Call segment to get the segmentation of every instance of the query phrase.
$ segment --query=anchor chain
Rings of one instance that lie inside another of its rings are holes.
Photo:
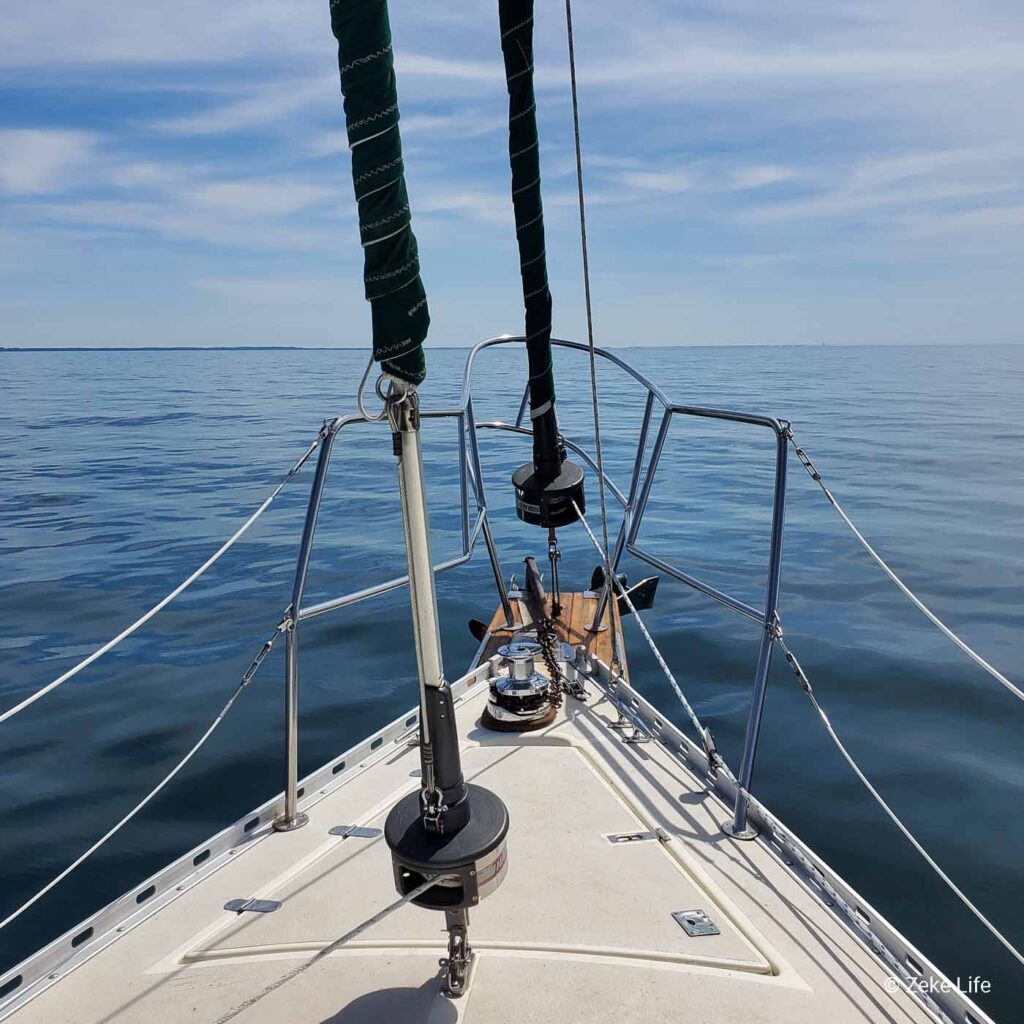
[[[555,644],[560,643],[554,621],[550,616],[546,616],[536,623],[538,642],[541,646],[543,659],[549,674],[549,680],[548,699],[552,707],[557,710],[561,707],[563,692],[567,690],[565,680],[558,663],[555,651]]]

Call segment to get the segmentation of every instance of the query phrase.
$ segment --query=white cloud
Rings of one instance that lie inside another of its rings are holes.
[[[763,308],[765,327],[799,296],[801,272],[864,274],[873,265],[895,280],[931,263],[995,277],[1024,258],[1024,106],[1024,5],[1001,0],[968,6],[940,0],[779,0],[768,9],[756,0],[720,0],[695,7],[662,0],[631,0],[628,18],[614,0],[593,0],[576,13],[583,139],[595,269],[628,285],[663,273],[666,294],[691,267],[711,281],[715,266],[749,277],[770,276],[779,307]],[[4,78],[14,90],[75,89],[74,109],[55,104],[44,123],[0,135],[2,212],[23,240],[17,266],[46,266],[68,238],[97,240],[97,252],[116,261],[146,244],[150,255],[185,254],[192,263],[180,288],[212,308],[214,294],[268,308],[271,295],[300,296],[303,260],[314,280],[324,252],[345,261],[357,284],[360,260],[333,41],[324,0],[180,0],[176,5],[108,0],[52,0],[48,6],[17,5],[5,21]],[[492,266],[474,259],[473,310],[516,287],[504,126],[506,103],[494,0],[430,5],[418,0],[390,0],[412,205],[435,291],[466,278],[453,238],[480,241],[503,254]],[[566,86],[564,12],[558,4],[537,5],[537,70],[549,247],[554,275],[577,266],[573,140]],[[243,278],[248,251],[262,269],[275,253],[288,274]],[[104,136],[73,130],[75,111],[89,106]],[[211,270],[231,245],[231,277]],[[958,231],[957,246],[936,244],[935,233]],[[634,305],[617,298],[621,319],[627,324]]]
[[[140,189],[162,187],[181,181],[184,174],[188,173],[185,168],[176,165],[151,161],[133,161],[116,166],[110,174],[110,183],[119,189]],[[190,173],[194,176],[196,168],[192,168]]]
[[[603,62],[584,77],[587,84],[613,86],[643,81],[660,83],[661,87],[689,84],[703,93],[726,82],[761,91],[785,83],[825,82],[832,88],[843,82],[873,85],[898,82],[959,81],[966,75],[1016,73],[1024,63],[1024,46],[1017,44],[968,47],[842,49],[821,50],[791,47],[770,50],[763,47],[690,45],[675,49],[664,38],[648,40],[646,52],[627,58]]]
[[[854,185],[873,185],[951,173],[956,175],[977,174],[979,167],[983,172],[1024,161],[1024,140],[1003,139],[986,145],[900,153],[878,157],[871,156],[856,162],[851,169],[850,178]]]
[[[455,57],[445,58],[434,55],[398,51],[395,59],[396,71],[399,76],[414,76],[444,78],[490,85],[504,88],[505,84],[503,65],[499,56],[490,61],[481,60],[475,61]]]
[[[4,12],[5,43],[0,63],[9,67],[48,65],[76,66],[105,63],[132,64],[224,62],[249,57],[278,58],[282,55],[320,50],[329,54],[331,45],[327,6],[310,0],[255,0],[219,0],[214,7],[206,0],[177,0],[172,4],[149,0],[125,3],[114,0],[92,0],[86,7],[78,0],[52,0],[46,5],[28,3],[11,5]]]
[[[673,171],[630,171],[622,175],[622,183],[632,187],[652,191],[666,193],[680,193],[690,191],[695,187],[695,180],[694,175],[685,170],[681,169]]]
[[[70,130],[42,129],[0,129],[0,191],[22,195],[57,192],[72,184],[80,173],[87,168],[94,155],[96,139],[92,133]]]
[[[1010,205],[992,205],[935,215],[916,220],[907,226],[913,234],[925,236],[951,231],[984,231],[986,240],[991,247],[992,238],[990,232],[1003,229],[1019,232],[1024,226],[1024,204],[1012,204]]]
[[[741,217],[760,222],[798,218],[828,219],[870,216],[876,212],[889,219],[894,210],[912,214],[924,207],[945,206],[952,202],[969,202],[1002,193],[1020,192],[1024,162],[1024,147],[1008,140],[984,146],[873,155],[855,161],[848,167],[820,169],[809,193],[798,198],[764,204],[742,212]]]
[[[415,214],[458,213],[471,216],[482,221],[505,226],[512,224],[513,214],[510,200],[505,192],[445,186],[436,186],[416,191],[413,204]]]
[[[799,172],[792,168],[772,165],[755,166],[735,168],[730,173],[730,180],[733,187],[742,190],[751,190],[795,180],[799,177]]]
[[[307,276],[273,275],[252,275],[248,276],[223,276],[199,278],[192,283],[198,290],[247,304],[264,305],[295,304],[312,304],[320,307],[326,302],[333,305],[338,303],[345,293],[353,303],[363,297],[358,282],[351,288],[351,282]]]
[[[828,219],[857,217],[861,219],[867,213],[879,211],[887,218],[893,209],[911,210],[918,206],[956,200],[971,200],[1015,188],[1017,183],[983,184],[965,182],[945,184],[926,183],[871,190],[857,190],[841,188],[803,199],[763,205],[738,214],[741,219],[758,222],[779,221],[801,218]]]
[[[420,133],[431,133],[436,139],[473,138],[507,128],[506,118],[484,115],[470,111],[456,111],[448,113],[431,115],[423,114],[415,114],[403,117],[401,123],[401,130],[404,136]]]
[[[718,161],[706,160],[686,162],[685,158],[679,157],[676,169],[639,171],[630,169],[617,175],[618,180],[628,187],[645,192],[676,194],[692,192],[721,192],[754,190],[795,180],[800,177],[800,172],[793,168],[774,165],[732,165]],[[628,201],[629,196],[622,196],[623,201]],[[614,163],[604,166],[616,167]]]
[[[340,199],[342,195],[342,182],[332,186],[299,181],[279,181],[263,179],[247,181],[221,181],[204,184],[192,189],[188,197],[195,206],[211,208],[229,215],[237,214],[260,217],[282,217],[321,203],[332,197]]]
[[[296,112],[312,106],[328,109],[332,103],[340,115],[341,105],[337,73],[297,81],[284,79],[268,87],[260,86],[243,99],[213,106],[199,113],[159,121],[148,126],[156,130],[179,135],[200,135],[242,131],[280,123]]]
[[[224,210],[180,197],[168,197],[145,200],[84,200],[35,204],[27,214],[33,224],[109,240],[121,234],[150,235],[163,239],[184,240],[251,251],[270,252],[339,252],[339,234],[333,223],[306,225],[250,214],[246,216],[240,208]]]

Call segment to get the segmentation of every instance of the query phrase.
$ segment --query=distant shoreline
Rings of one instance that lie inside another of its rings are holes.
[[[334,348],[354,350],[359,346],[328,346],[320,347],[288,345],[189,346],[185,345],[152,345],[150,346],[0,346],[0,352],[111,352],[186,351],[299,351],[309,349]]]
[[[307,346],[301,345],[180,345],[106,346],[0,346],[0,353],[89,352],[169,352],[178,351],[201,352],[236,351],[257,352],[290,351],[370,351],[368,345],[353,345]],[[636,345],[618,345],[606,343],[598,347],[616,349],[681,349],[784,348],[853,348],[857,349],[910,348],[1013,347],[1022,346],[1022,342],[1005,342],[947,342],[851,343],[798,342],[700,343]],[[459,350],[468,351],[472,345],[427,345],[428,351]]]

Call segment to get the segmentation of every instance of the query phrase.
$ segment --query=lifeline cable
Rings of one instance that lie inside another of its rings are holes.
[[[50,692],[61,686],[133,634],[202,576],[236,543],[263,514],[327,436],[335,427],[335,421],[322,429],[318,436],[294,464],[281,481],[261,504],[227,541],[223,544],[194,572],[146,612],[113,638],[64,673],[23,700],[0,714],[0,723],[5,722]]]
[[[98,840],[91,845],[88,849],[0,923],[0,931],[16,919],[56,886],[125,826],[167,786],[192,759],[222,722],[238,698],[252,680],[262,663],[273,647],[278,636],[288,628],[289,619],[285,618],[277,627],[275,631],[263,645],[220,711],[205,731],[185,755],[163,779],[137,804]]]
[[[836,732],[828,716],[821,706],[801,665],[789,649],[779,631],[775,638],[799,683],[835,745],[857,777],[898,829],[940,878],[976,918],[1003,946],[1013,956],[1024,966],[1024,956],[998,929],[952,880],[915,837],[870,781],[849,752]]]
[[[796,444],[795,438],[790,436],[795,452],[810,476],[819,486],[830,503],[868,553],[906,597],[950,640],[978,665],[1019,699],[1024,701],[1024,692],[980,655],[939,619],[911,590],[870,544],[853,522],[823,480],[821,474],[804,449]]]

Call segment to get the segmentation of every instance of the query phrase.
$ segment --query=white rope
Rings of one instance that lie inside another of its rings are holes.
[[[834,743],[852,770],[903,835],[964,905],[1007,950],[1024,966],[1024,956],[998,929],[952,880],[936,862],[884,799],[862,771],[837,734],[826,713],[820,705],[802,668],[781,637],[777,635],[776,640],[794,671],[799,682]]]
[[[709,731],[704,726],[676,680],[668,665],[642,620],[626,589],[616,577],[614,585],[629,608],[639,628],[646,640],[654,656],[677,696],[708,752],[714,751],[720,762],[720,767],[725,767],[720,755],[716,750]],[[584,515],[574,501],[574,506],[586,531],[595,547],[600,551],[600,545]],[[716,767],[709,764],[709,768]]]
[[[280,633],[286,628],[287,619],[279,625],[271,638],[267,641],[222,708],[210,725],[188,752],[160,782],[130,811],[74,861],[0,923],[0,931],[16,919],[56,886],[125,826],[165,788],[182,770],[205,743],[226,716],[242,692],[249,684]]]
[[[855,525],[822,479],[816,467],[802,447],[797,446],[794,440],[796,454],[813,480],[817,483],[833,507],[873,559],[908,599],[950,640],[979,666],[1020,700],[1024,701],[1024,691],[993,666],[965,642],[919,599],[877,552]]]
[[[70,680],[133,634],[202,576],[242,537],[267,509],[320,444],[324,436],[323,430],[276,487],[261,504],[224,544],[219,547],[203,564],[155,605],[109,641],[97,649],[73,667],[20,702],[0,714],[0,724],[13,717],[46,695]]]
[[[396,910],[420,896],[442,876],[429,876],[423,883],[317,952],[311,957],[217,1019],[213,1024],[226,1024],[267,996],[303,973],[318,962]]]

